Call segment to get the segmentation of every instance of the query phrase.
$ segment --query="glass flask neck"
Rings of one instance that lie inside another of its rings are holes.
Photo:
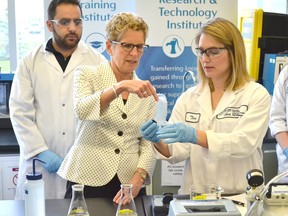
[[[132,195],[132,184],[122,184],[121,187],[121,198],[117,209],[116,216],[137,216],[136,206]]]
[[[121,196],[132,196],[132,184],[122,184],[121,187]]]
[[[84,197],[83,188],[82,190],[78,190],[78,188],[76,191],[73,187],[72,199],[83,199]]]
[[[84,189],[84,185],[73,185],[72,188],[72,197],[68,213],[68,216],[89,216],[88,210],[84,196],[84,192],[83,194]]]

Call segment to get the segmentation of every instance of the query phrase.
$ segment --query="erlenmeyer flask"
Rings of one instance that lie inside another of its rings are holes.
[[[132,195],[132,184],[121,184],[121,195],[120,202],[119,202],[116,214],[116,216],[137,216],[136,206]]]
[[[67,216],[89,216],[89,214],[84,195],[83,188],[84,190],[84,185],[74,184],[76,185],[72,185],[72,197],[69,209],[68,214]]]

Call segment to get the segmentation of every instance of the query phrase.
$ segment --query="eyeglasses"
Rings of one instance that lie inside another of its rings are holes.
[[[53,20],[49,20],[56,23],[56,25],[63,27],[69,27],[72,21],[76,27],[82,26],[82,19],[80,18],[78,19],[73,19],[75,20],[67,19],[63,19]]]
[[[146,44],[136,44],[136,45],[129,43],[121,42],[123,43],[115,41],[111,41],[112,44],[121,45],[121,47],[122,47],[124,51],[131,52],[134,48],[135,47],[136,47],[138,52],[142,52],[150,46]]]
[[[214,47],[210,48],[208,48],[204,50],[200,49],[202,48],[197,48],[195,49],[197,56],[200,56],[198,57],[203,58],[204,54],[205,53],[207,57],[211,58],[215,58],[221,55],[223,50],[227,50],[227,48],[223,47],[218,48]]]

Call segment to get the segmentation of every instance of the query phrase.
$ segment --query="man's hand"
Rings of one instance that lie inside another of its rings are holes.
[[[58,156],[58,155],[51,151],[50,150],[46,150],[46,151],[40,153],[37,157],[46,163],[41,163],[44,168],[50,173],[56,173],[58,170],[63,160],[63,159]]]

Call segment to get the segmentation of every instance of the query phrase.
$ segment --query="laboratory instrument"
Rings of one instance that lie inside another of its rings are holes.
[[[190,199],[193,200],[214,200],[221,199],[221,193],[225,192],[224,191],[222,187],[218,185],[212,184],[193,184],[189,190],[190,190]]]
[[[169,212],[168,216],[200,216],[198,215],[205,216],[241,216],[241,214],[235,205],[232,201],[227,199],[211,200],[187,200],[175,199],[170,202],[169,208]]]
[[[221,193],[225,191],[223,189],[221,186],[213,184],[193,184],[190,188],[190,200],[178,199],[176,198],[171,201],[169,207],[169,212],[168,216],[210,216],[241,216],[241,214],[235,205],[232,200],[221,199]]]
[[[282,173],[276,176],[269,181],[265,186],[262,184],[264,180],[260,178],[264,176],[259,172],[255,175],[255,170],[253,170],[248,172],[247,177],[248,182],[249,186],[247,188],[246,193],[247,205],[248,203],[247,209],[246,216],[288,216],[288,183],[279,183],[280,180],[286,176],[288,176],[288,171]],[[253,177],[256,175],[258,180],[254,182]]]

